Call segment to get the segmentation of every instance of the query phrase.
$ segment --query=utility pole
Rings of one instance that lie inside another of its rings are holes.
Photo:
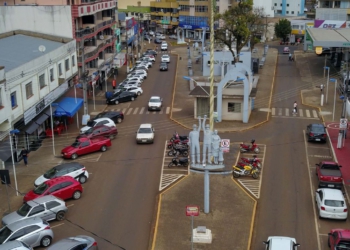
[[[344,95],[342,113],[342,117],[345,118],[346,118],[346,105],[348,98],[348,93],[349,77],[349,51],[346,51],[345,57],[346,61],[346,68],[347,74],[345,82],[344,91],[345,92]]]
[[[82,51],[82,72],[83,88],[83,92],[84,110],[84,115],[88,115],[87,95],[86,77],[85,66],[85,53],[84,40],[82,37],[81,41],[81,45],[80,48]]]
[[[125,28],[126,32],[126,61],[127,69],[127,73],[129,73],[129,52],[128,47],[129,49],[128,42],[128,33],[127,26],[127,22],[125,22],[126,24]]]
[[[210,130],[214,132],[214,14],[215,0],[211,0],[211,7],[210,12],[211,10],[210,23],[210,111],[209,118]]]
[[[138,17],[137,26],[138,24],[137,29],[138,27],[137,34],[137,40],[138,38],[137,47],[137,55],[139,59],[140,57],[140,20],[139,16],[140,18],[140,13],[136,13],[138,14]]]

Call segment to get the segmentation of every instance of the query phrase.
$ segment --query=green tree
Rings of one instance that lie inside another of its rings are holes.
[[[275,28],[275,32],[276,36],[283,39],[283,43],[284,41],[285,43],[288,36],[291,32],[291,24],[289,20],[285,19],[280,19],[278,23],[276,23]]]

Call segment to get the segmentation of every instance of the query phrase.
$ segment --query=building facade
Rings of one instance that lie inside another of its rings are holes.
[[[270,7],[273,8],[274,14],[276,16],[299,16],[304,15],[305,0],[272,0],[272,4],[274,4]],[[267,7],[265,11],[269,11]]]
[[[180,2],[178,1],[172,0],[168,1],[163,0],[159,1],[151,1],[150,3],[151,17],[151,27],[155,30],[163,32],[165,34],[171,34],[175,33],[175,29],[178,27],[179,23],[179,10]]]

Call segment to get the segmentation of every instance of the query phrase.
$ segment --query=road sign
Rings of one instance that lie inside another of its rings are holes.
[[[191,205],[187,206],[186,207],[186,216],[199,216],[199,206]]]
[[[222,139],[221,142],[221,147],[223,152],[228,153],[230,148],[230,139]]]
[[[348,122],[346,118],[342,118],[340,119],[339,128],[343,130],[346,129],[347,129],[347,122]]]

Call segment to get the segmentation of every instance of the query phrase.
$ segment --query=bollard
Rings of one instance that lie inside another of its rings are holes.
[[[324,100],[324,94],[321,94],[321,101],[320,105],[323,106]]]

